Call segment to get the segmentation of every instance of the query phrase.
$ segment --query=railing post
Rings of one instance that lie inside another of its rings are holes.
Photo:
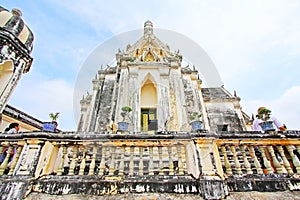
[[[261,153],[263,160],[263,162],[267,170],[268,174],[272,174],[273,172],[273,170],[271,166],[270,162],[266,157],[265,151],[263,146],[259,146],[259,149]]]
[[[149,149],[149,154],[150,158],[149,163],[149,175],[154,175],[154,171],[153,158],[153,146],[150,146]]]
[[[133,176],[134,170],[134,159],[133,161],[134,157],[134,148],[136,147],[132,146],[130,148],[130,155],[129,170],[129,175],[132,176]]]
[[[109,168],[109,176],[113,176],[115,171],[115,157],[116,153],[114,152],[116,152],[116,148],[115,146],[111,146],[110,148],[111,150],[110,154],[111,152],[111,162]]]
[[[93,146],[92,155],[92,160],[91,161],[89,170],[88,175],[94,175],[95,166],[96,164],[95,163],[97,151],[98,150],[96,146]]]
[[[263,171],[260,164],[258,160],[253,146],[249,146],[250,151],[253,157],[254,163],[254,165],[257,171],[257,174],[263,174]]]
[[[144,168],[143,163],[143,147],[139,147],[139,175],[141,175],[142,177],[143,173],[143,166]]]
[[[20,156],[22,150],[22,146],[19,146],[17,149],[16,154],[13,158],[12,165],[11,163],[11,168],[8,174],[9,175],[13,175],[14,170],[16,166],[18,160]]]
[[[77,155],[78,147],[74,146],[73,149],[73,153],[71,162],[68,175],[74,175],[74,170],[76,166],[77,160]]]
[[[289,162],[286,157],[282,146],[278,145],[277,148],[278,151],[283,160],[284,165],[286,169],[289,174],[293,174],[293,170],[292,170]]]
[[[178,171],[179,175],[184,175],[183,164],[182,160],[181,147],[180,145],[175,146],[177,147],[178,161]]]
[[[298,175],[299,173],[300,175],[300,164],[299,160],[296,156],[293,151],[295,149],[293,145],[289,145],[288,144],[287,149],[292,159],[292,161],[296,169]]]
[[[84,171],[86,166],[86,156],[88,149],[86,148],[89,148],[85,146],[84,145],[83,150],[82,160],[80,164],[79,175],[84,175]]]
[[[278,160],[276,155],[275,154],[274,150],[272,146],[268,146],[267,148],[269,152],[271,155],[273,162],[275,169],[276,167],[276,172],[280,174],[284,173],[284,171],[281,165]]]
[[[244,164],[246,168],[247,174],[253,174],[252,169],[251,171],[251,166],[248,160],[245,150],[245,146],[243,145],[241,145],[240,148],[244,161]]]
[[[13,148],[12,146],[9,146],[6,153],[6,156],[0,167],[0,175],[3,175],[6,168],[7,167],[11,152],[12,152]]]
[[[103,146],[101,147],[102,149],[101,159],[100,164],[100,168],[99,166],[100,169],[98,174],[100,175],[104,175],[105,165],[106,150],[106,146],[101,145]]]
[[[60,161],[57,173],[57,175],[62,175],[63,170],[64,172],[64,167],[65,161],[67,158],[67,147],[65,146],[59,148],[62,148],[62,155],[63,153],[62,157],[61,161]]]
[[[228,159],[227,154],[226,148],[225,146],[221,146],[221,151],[224,157],[224,161],[226,170],[226,174],[231,175],[232,175],[232,171],[230,163]]]
[[[174,147],[171,146],[166,147],[168,148],[169,163],[169,175],[174,175],[174,168],[172,154],[172,148]]]
[[[230,146],[231,151],[233,155],[233,158],[234,160],[237,173],[237,174],[241,175],[242,173],[241,166],[237,157],[235,146],[231,145],[233,146]]]
[[[118,175],[121,176],[125,175],[124,174],[124,162],[125,152],[125,148],[123,145],[121,148],[121,155],[119,156],[121,156],[120,160],[119,171]]]

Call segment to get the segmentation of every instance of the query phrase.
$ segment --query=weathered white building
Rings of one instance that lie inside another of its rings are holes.
[[[126,50],[120,51],[116,54],[116,66],[107,68],[103,70],[99,70],[97,75],[93,81],[93,93],[82,99],[81,104],[81,114],[78,126],[78,131],[88,132],[95,131],[97,132],[105,130],[107,125],[111,123],[111,121],[118,122],[122,121],[121,113],[123,106],[131,106],[133,111],[130,114],[130,124],[129,131],[133,132],[166,131],[190,131],[191,115],[196,112],[202,115],[203,129],[211,131],[239,131],[246,130],[245,115],[242,111],[239,103],[241,99],[232,95],[222,86],[215,88],[202,88],[202,82],[195,67],[191,68],[182,66],[182,60],[183,56],[178,53],[172,53],[169,47],[158,39],[153,32],[153,27],[152,22],[148,21],[144,23],[144,34],[135,44],[127,46]]]

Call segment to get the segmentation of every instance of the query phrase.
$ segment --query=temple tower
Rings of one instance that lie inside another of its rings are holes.
[[[33,60],[30,54],[32,50],[33,40],[33,35],[31,31],[21,18],[22,14],[20,10],[14,9],[10,12],[4,8],[0,6],[0,113],[2,113],[8,100],[19,81],[23,73],[28,72],[31,66]]]
[[[81,114],[78,126],[78,131],[90,132],[106,130],[107,125],[116,122],[122,121],[121,113],[123,106],[130,106],[133,110],[130,114],[130,121],[129,132],[144,132],[153,133],[156,131],[191,131],[191,120],[190,116],[195,112],[202,115],[203,128],[206,130],[246,130],[245,124],[239,104],[240,99],[231,95],[224,87],[214,88],[202,88],[202,80],[200,80],[196,67],[182,66],[182,55],[178,52],[172,52],[169,47],[158,39],[154,33],[152,22],[146,21],[144,24],[144,34],[134,45],[128,45],[124,51],[119,50],[116,55],[116,66],[107,68],[103,70],[99,70],[97,75],[93,82],[93,93],[84,97],[81,101]]]

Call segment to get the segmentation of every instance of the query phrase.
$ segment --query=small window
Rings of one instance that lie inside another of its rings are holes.
[[[218,131],[228,131],[228,125],[226,124],[222,124],[224,125],[217,125]]]

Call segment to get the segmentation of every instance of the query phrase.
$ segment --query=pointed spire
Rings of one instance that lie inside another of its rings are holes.
[[[234,97],[237,97],[237,94],[235,89],[234,92]]]
[[[146,35],[150,35],[153,34],[153,25],[151,21],[147,20],[144,24],[144,33],[145,37]]]

